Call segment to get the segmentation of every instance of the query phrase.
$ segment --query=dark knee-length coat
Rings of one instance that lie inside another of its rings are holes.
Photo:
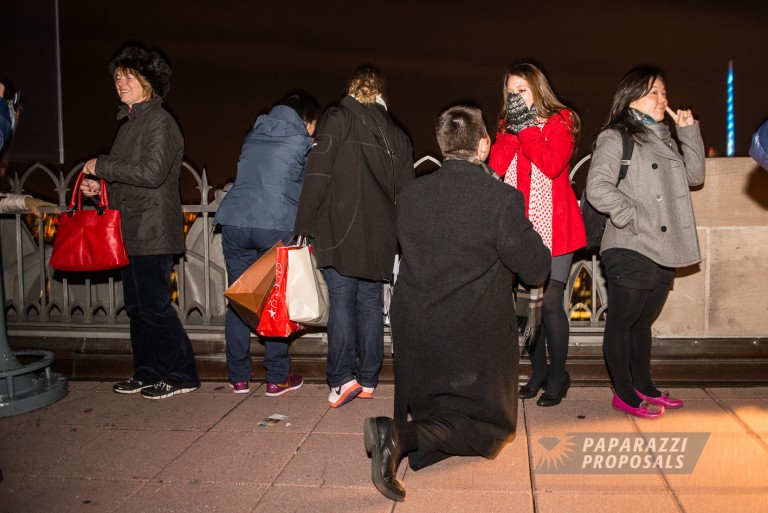
[[[519,352],[513,296],[514,272],[526,283],[541,283],[550,271],[551,255],[525,215],[523,196],[519,191],[487,175],[480,166],[464,160],[446,160],[440,170],[407,184],[400,197],[397,209],[397,233],[402,249],[402,261],[391,310],[395,373],[395,418],[404,420],[409,412],[415,421],[447,416],[462,438],[483,457],[494,457],[514,436],[517,417],[517,393]],[[429,462],[428,448],[419,446],[419,458]]]

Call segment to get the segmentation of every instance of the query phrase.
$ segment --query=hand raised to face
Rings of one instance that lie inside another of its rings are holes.
[[[677,126],[689,126],[693,125],[695,121],[691,110],[678,109],[677,111],[673,111],[672,109],[667,106],[666,111],[670,116],[673,120]]]

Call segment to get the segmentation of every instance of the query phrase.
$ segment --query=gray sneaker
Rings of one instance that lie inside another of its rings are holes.
[[[133,394],[138,393],[145,389],[149,388],[153,386],[152,384],[142,382],[133,378],[131,378],[126,381],[115,383],[113,386],[113,392],[121,394]]]
[[[160,380],[150,388],[142,389],[141,396],[148,399],[163,399],[171,397],[175,395],[191,392],[199,388],[200,388],[200,383],[186,383],[179,385],[172,385]]]

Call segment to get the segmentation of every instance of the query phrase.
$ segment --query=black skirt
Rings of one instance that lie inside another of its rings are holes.
[[[644,290],[654,290],[660,283],[669,286],[673,283],[676,269],[662,266],[645,256],[635,251],[622,248],[611,248],[601,253],[601,259],[605,274],[609,284]]]

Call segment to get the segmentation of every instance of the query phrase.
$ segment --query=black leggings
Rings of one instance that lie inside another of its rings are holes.
[[[653,386],[650,367],[652,340],[651,326],[661,310],[669,292],[670,283],[657,283],[655,288],[651,290],[634,289],[618,285],[611,285],[609,280],[608,290],[609,308],[605,328],[603,346],[606,361],[616,393],[624,402],[633,407],[639,407],[642,402],[635,390],[652,397],[661,396],[660,392]]]
[[[529,383],[536,388],[546,380],[547,384],[545,391],[548,395],[555,396],[559,394],[566,381],[565,365],[568,353],[569,343],[569,327],[568,318],[563,305],[563,297],[566,284],[562,282],[550,279],[545,286],[542,314],[542,324],[538,339],[530,356],[532,367],[532,375]],[[547,363],[547,352],[549,356],[549,367]]]

